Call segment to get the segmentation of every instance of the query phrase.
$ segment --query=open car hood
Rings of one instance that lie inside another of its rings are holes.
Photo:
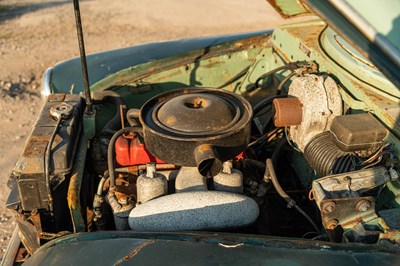
[[[400,87],[400,49],[400,2],[396,1],[390,1],[382,2],[371,0],[359,1],[351,0],[267,0],[280,14],[282,17],[287,18],[303,15],[308,15],[315,14],[324,19],[331,28],[332,28],[363,55],[367,58],[386,75],[388,79],[394,83],[397,87]]]

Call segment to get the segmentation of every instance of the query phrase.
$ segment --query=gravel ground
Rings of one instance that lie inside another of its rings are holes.
[[[15,224],[12,214],[4,208],[8,194],[7,181],[12,168],[22,149],[27,135],[33,124],[42,104],[40,96],[41,77],[45,69],[60,61],[78,55],[78,51],[72,4],[70,0],[0,0],[0,145],[1,149],[0,158],[0,234],[0,260],[2,257]],[[81,9],[87,53],[91,53],[143,43],[163,40],[222,34],[262,30],[272,28],[284,22],[264,0],[188,0],[184,1],[172,0],[168,1],[158,0],[117,0],[113,1],[101,0],[81,0]]]

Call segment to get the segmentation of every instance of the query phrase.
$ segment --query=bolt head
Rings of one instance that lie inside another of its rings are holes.
[[[328,221],[327,224],[326,229],[330,230],[334,230],[339,224],[339,221],[336,219],[332,219]]]
[[[367,200],[360,200],[357,204],[356,209],[357,207],[358,211],[363,212],[367,211],[371,206],[371,203]]]
[[[326,202],[322,205],[322,209],[323,213],[330,213],[334,211],[336,205],[335,202],[334,202],[328,201],[330,202]]]

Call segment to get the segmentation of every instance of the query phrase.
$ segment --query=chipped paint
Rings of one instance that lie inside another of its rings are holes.
[[[82,136],[79,142],[77,150],[78,152],[76,156],[75,163],[70,180],[68,188],[67,198],[68,206],[70,210],[71,218],[73,224],[74,232],[85,232],[85,223],[82,216],[81,202],[80,197],[81,186],[82,182],[86,156],[88,143],[88,139],[86,137]]]
[[[196,70],[196,62],[204,62],[207,67],[207,60],[211,59],[213,61],[208,63],[208,69],[219,62],[226,64],[226,61],[218,61],[218,57],[241,52],[247,52],[248,50],[260,48],[266,46],[270,36],[269,34],[254,37],[247,39],[224,44],[193,51],[179,56],[158,60],[122,70],[109,76],[102,80],[94,84],[91,88],[92,91],[98,91],[107,89],[111,87],[119,86],[123,86],[127,84],[131,84],[150,76],[170,70],[181,69],[182,66],[194,64],[194,66],[191,66],[192,72]],[[170,72],[166,74],[171,74],[175,75],[179,73],[174,74]]]
[[[151,244],[155,242],[155,240],[149,240],[138,247],[128,255],[121,259],[117,261],[114,265],[115,266],[119,265],[125,262],[126,262],[131,259],[139,253],[142,249]]]

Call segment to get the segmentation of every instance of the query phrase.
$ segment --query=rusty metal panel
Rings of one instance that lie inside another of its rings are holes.
[[[267,0],[270,5],[284,18],[289,18],[301,15],[306,15],[310,14],[310,13],[306,7],[301,1],[295,0]]]
[[[80,118],[82,111],[82,103],[80,95],[55,94],[50,96],[45,104],[33,129],[27,140],[23,151],[13,170],[12,175],[17,181],[23,211],[31,211],[35,209],[43,208],[47,209],[50,203],[48,197],[50,191],[46,188],[45,167],[45,160],[46,148],[58,122],[50,116],[50,108],[62,102],[68,102],[73,108],[73,113],[70,118],[63,120],[56,134],[51,150],[50,171],[51,185],[53,190],[65,180],[65,176],[69,174],[71,170],[79,132],[81,126]]]

